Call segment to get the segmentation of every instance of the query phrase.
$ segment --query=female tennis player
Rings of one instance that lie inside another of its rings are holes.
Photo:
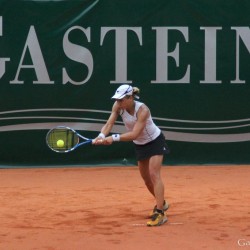
[[[150,214],[150,219],[147,223],[148,226],[159,226],[166,222],[167,218],[164,212],[168,209],[168,204],[164,199],[164,185],[161,176],[161,171],[163,156],[169,152],[164,136],[159,128],[155,124],[152,119],[149,108],[143,103],[137,101],[134,99],[138,99],[139,89],[126,84],[119,86],[112,98],[115,100],[110,117],[102,128],[100,134],[93,141],[93,145],[110,145],[114,142],[125,141],[133,141],[134,145],[140,173],[149,191],[155,198],[156,204],[153,210]],[[110,132],[119,115],[120,115],[128,132],[121,134],[114,134],[111,136],[106,137]]]

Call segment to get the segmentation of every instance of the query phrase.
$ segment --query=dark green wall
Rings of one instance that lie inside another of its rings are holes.
[[[0,0],[0,105],[0,166],[15,166],[121,164],[135,164],[133,148],[132,143],[118,143],[109,147],[84,147],[66,155],[58,154],[49,150],[45,142],[45,137],[48,130],[57,125],[67,125],[90,137],[95,137],[108,117],[113,103],[110,98],[120,83],[129,83],[141,89],[141,101],[146,103],[150,108],[155,121],[163,131],[171,149],[171,153],[165,160],[165,164],[183,164],[250,163],[249,145],[250,75],[250,28],[250,1],[214,1],[146,0],[141,1],[119,0],[85,0],[45,1]],[[119,120],[112,132],[121,132],[125,130]]]

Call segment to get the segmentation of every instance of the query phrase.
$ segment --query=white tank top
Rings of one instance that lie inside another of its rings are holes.
[[[135,140],[133,140],[134,143],[140,145],[146,144],[147,143],[155,139],[160,135],[161,131],[155,124],[152,119],[151,115],[151,113],[147,119],[145,128],[143,130]],[[135,102],[135,110],[134,115],[130,115],[126,110],[121,110],[120,113],[121,116],[125,126],[128,131],[132,131],[137,120],[137,113],[139,109],[143,103],[136,101]]]

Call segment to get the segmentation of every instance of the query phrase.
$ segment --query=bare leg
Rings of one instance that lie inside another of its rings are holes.
[[[144,181],[147,188],[151,194],[155,197],[154,188],[153,184],[151,180],[149,169],[149,159],[145,159],[147,160],[138,161],[139,170],[142,177]]]
[[[157,208],[158,209],[163,210],[164,196],[164,185],[161,176],[161,169],[163,157],[162,155],[154,155],[156,156],[152,156],[149,160],[149,172],[151,180],[151,182],[153,185],[153,192],[156,200]]]

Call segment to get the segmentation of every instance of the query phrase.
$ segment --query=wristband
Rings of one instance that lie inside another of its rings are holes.
[[[118,134],[113,134],[112,137],[113,141],[118,141],[116,142],[120,141],[120,135]]]
[[[100,137],[103,139],[105,139],[105,135],[102,133],[101,133],[97,136]]]

